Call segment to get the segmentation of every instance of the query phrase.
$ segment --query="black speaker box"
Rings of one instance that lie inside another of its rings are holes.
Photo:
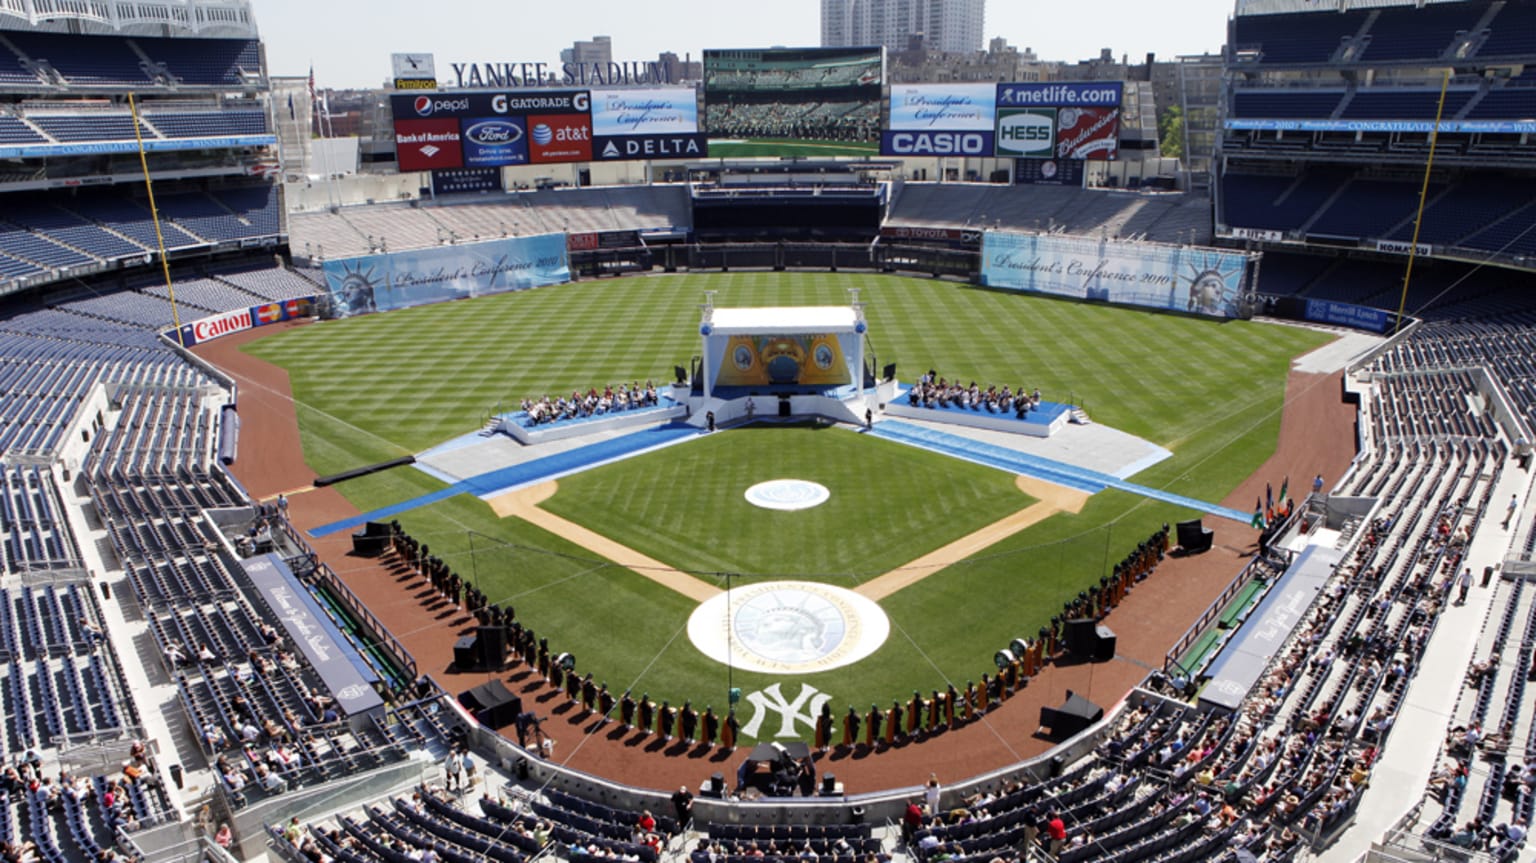
[[[1096,621],[1091,618],[1070,619],[1065,622],[1063,639],[1068,652],[1077,657],[1090,657],[1094,650],[1096,639]]]
[[[1116,634],[1106,626],[1100,625],[1095,628],[1095,637],[1091,655],[1092,661],[1099,662],[1112,660],[1116,655],[1117,638]]]
[[[476,628],[478,656],[480,667],[490,670],[499,669],[505,663],[506,649],[506,631],[504,627],[496,626],[480,626]]]
[[[467,671],[475,669],[479,663],[479,655],[477,649],[477,636],[465,636],[458,639],[454,645],[454,666],[461,671]]]

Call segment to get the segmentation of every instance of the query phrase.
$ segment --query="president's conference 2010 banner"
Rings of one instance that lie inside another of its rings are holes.
[[[328,261],[323,266],[335,316],[344,317],[569,282],[570,273],[565,234],[557,233]]]
[[[1221,317],[1237,317],[1246,273],[1247,256],[1216,250],[1042,235],[989,232],[984,235],[982,281],[987,286]]]

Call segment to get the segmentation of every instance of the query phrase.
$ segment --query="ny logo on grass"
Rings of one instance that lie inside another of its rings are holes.
[[[813,686],[802,683],[799,695],[791,702],[786,700],[780,689],[780,684],[776,683],[764,689],[750,693],[745,698],[754,706],[754,713],[749,723],[741,729],[745,736],[760,738],[759,731],[770,713],[778,713],[781,727],[775,736],[783,738],[800,738],[797,725],[802,722],[814,729],[816,718],[822,708],[832,697],[828,694],[820,692]]]

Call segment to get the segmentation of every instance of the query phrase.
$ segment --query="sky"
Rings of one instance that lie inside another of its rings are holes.
[[[313,64],[319,88],[378,87],[389,76],[390,53],[434,52],[440,79],[451,75],[451,62],[545,62],[558,67],[559,51],[577,40],[603,34],[613,37],[615,60],[651,60],[667,49],[699,59],[704,48],[802,47],[819,45],[820,0],[587,0],[540,2],[509,0],[441,0],[426,4],[401,0],[251,0],[273,76],[304,76]],[[1234,0],[1074,0],[988,0],[985,38],[1004,36],[1013,46],[1033,48],[1040,59],[1072,61],[1097,57],[1104,47],[1139,61],[1149,51],[1162,58],[1219,51]]]

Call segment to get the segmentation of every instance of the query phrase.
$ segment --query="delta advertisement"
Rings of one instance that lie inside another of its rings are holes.
[[[946,84],[942,85],[893,85],[890,94],[888,130],[882,133],[881,155],[945,155],[974,156],[991,155],[994,148],[993,138],[996,119],[996,89],[994,84]]]
[[[395,253],[326,261],[323,268],[335,317],[348,317],[568,282],[570,274],[565,234],[557,233]]]
[[[701,157],[707,154],[707,137],[699,132],[698,98],[692,88],[656,88],[652,89],[594,90],[591,95],[591,108],[594,139],[593,150],[597,160],[622,160]]]
[[[691,88],[659,88],[627,91],[548,90],[505,92],[450,92],[391,96],[398,165],[403,172],[586,162],[595,160],[632,160],[699,157],[708,154],[706,141],[698,132],[697,101]]]
[[[1213,249],[1146,244],[1073,237],[987,232],[983,241],[982,284],[993,287],[1220,317],[1238,317],[1247,271],[1247,256]]]
[[[1117,157],[1120,113],[1124,92],[1124,82],[1087,82],[918,85],[892,85],[887,128],[881,135],[881,156],[931,156],[991,157],[1061,161],[1080,160],[1111,160]]]
[[[852,383],[853,377],[841,339],[837,334],[816,334],[812,335],[757,335],[711,336],[712,340],[729,341],[719,353],[721,360],[714,382],[715,386],[822,385],[841,385]]]

